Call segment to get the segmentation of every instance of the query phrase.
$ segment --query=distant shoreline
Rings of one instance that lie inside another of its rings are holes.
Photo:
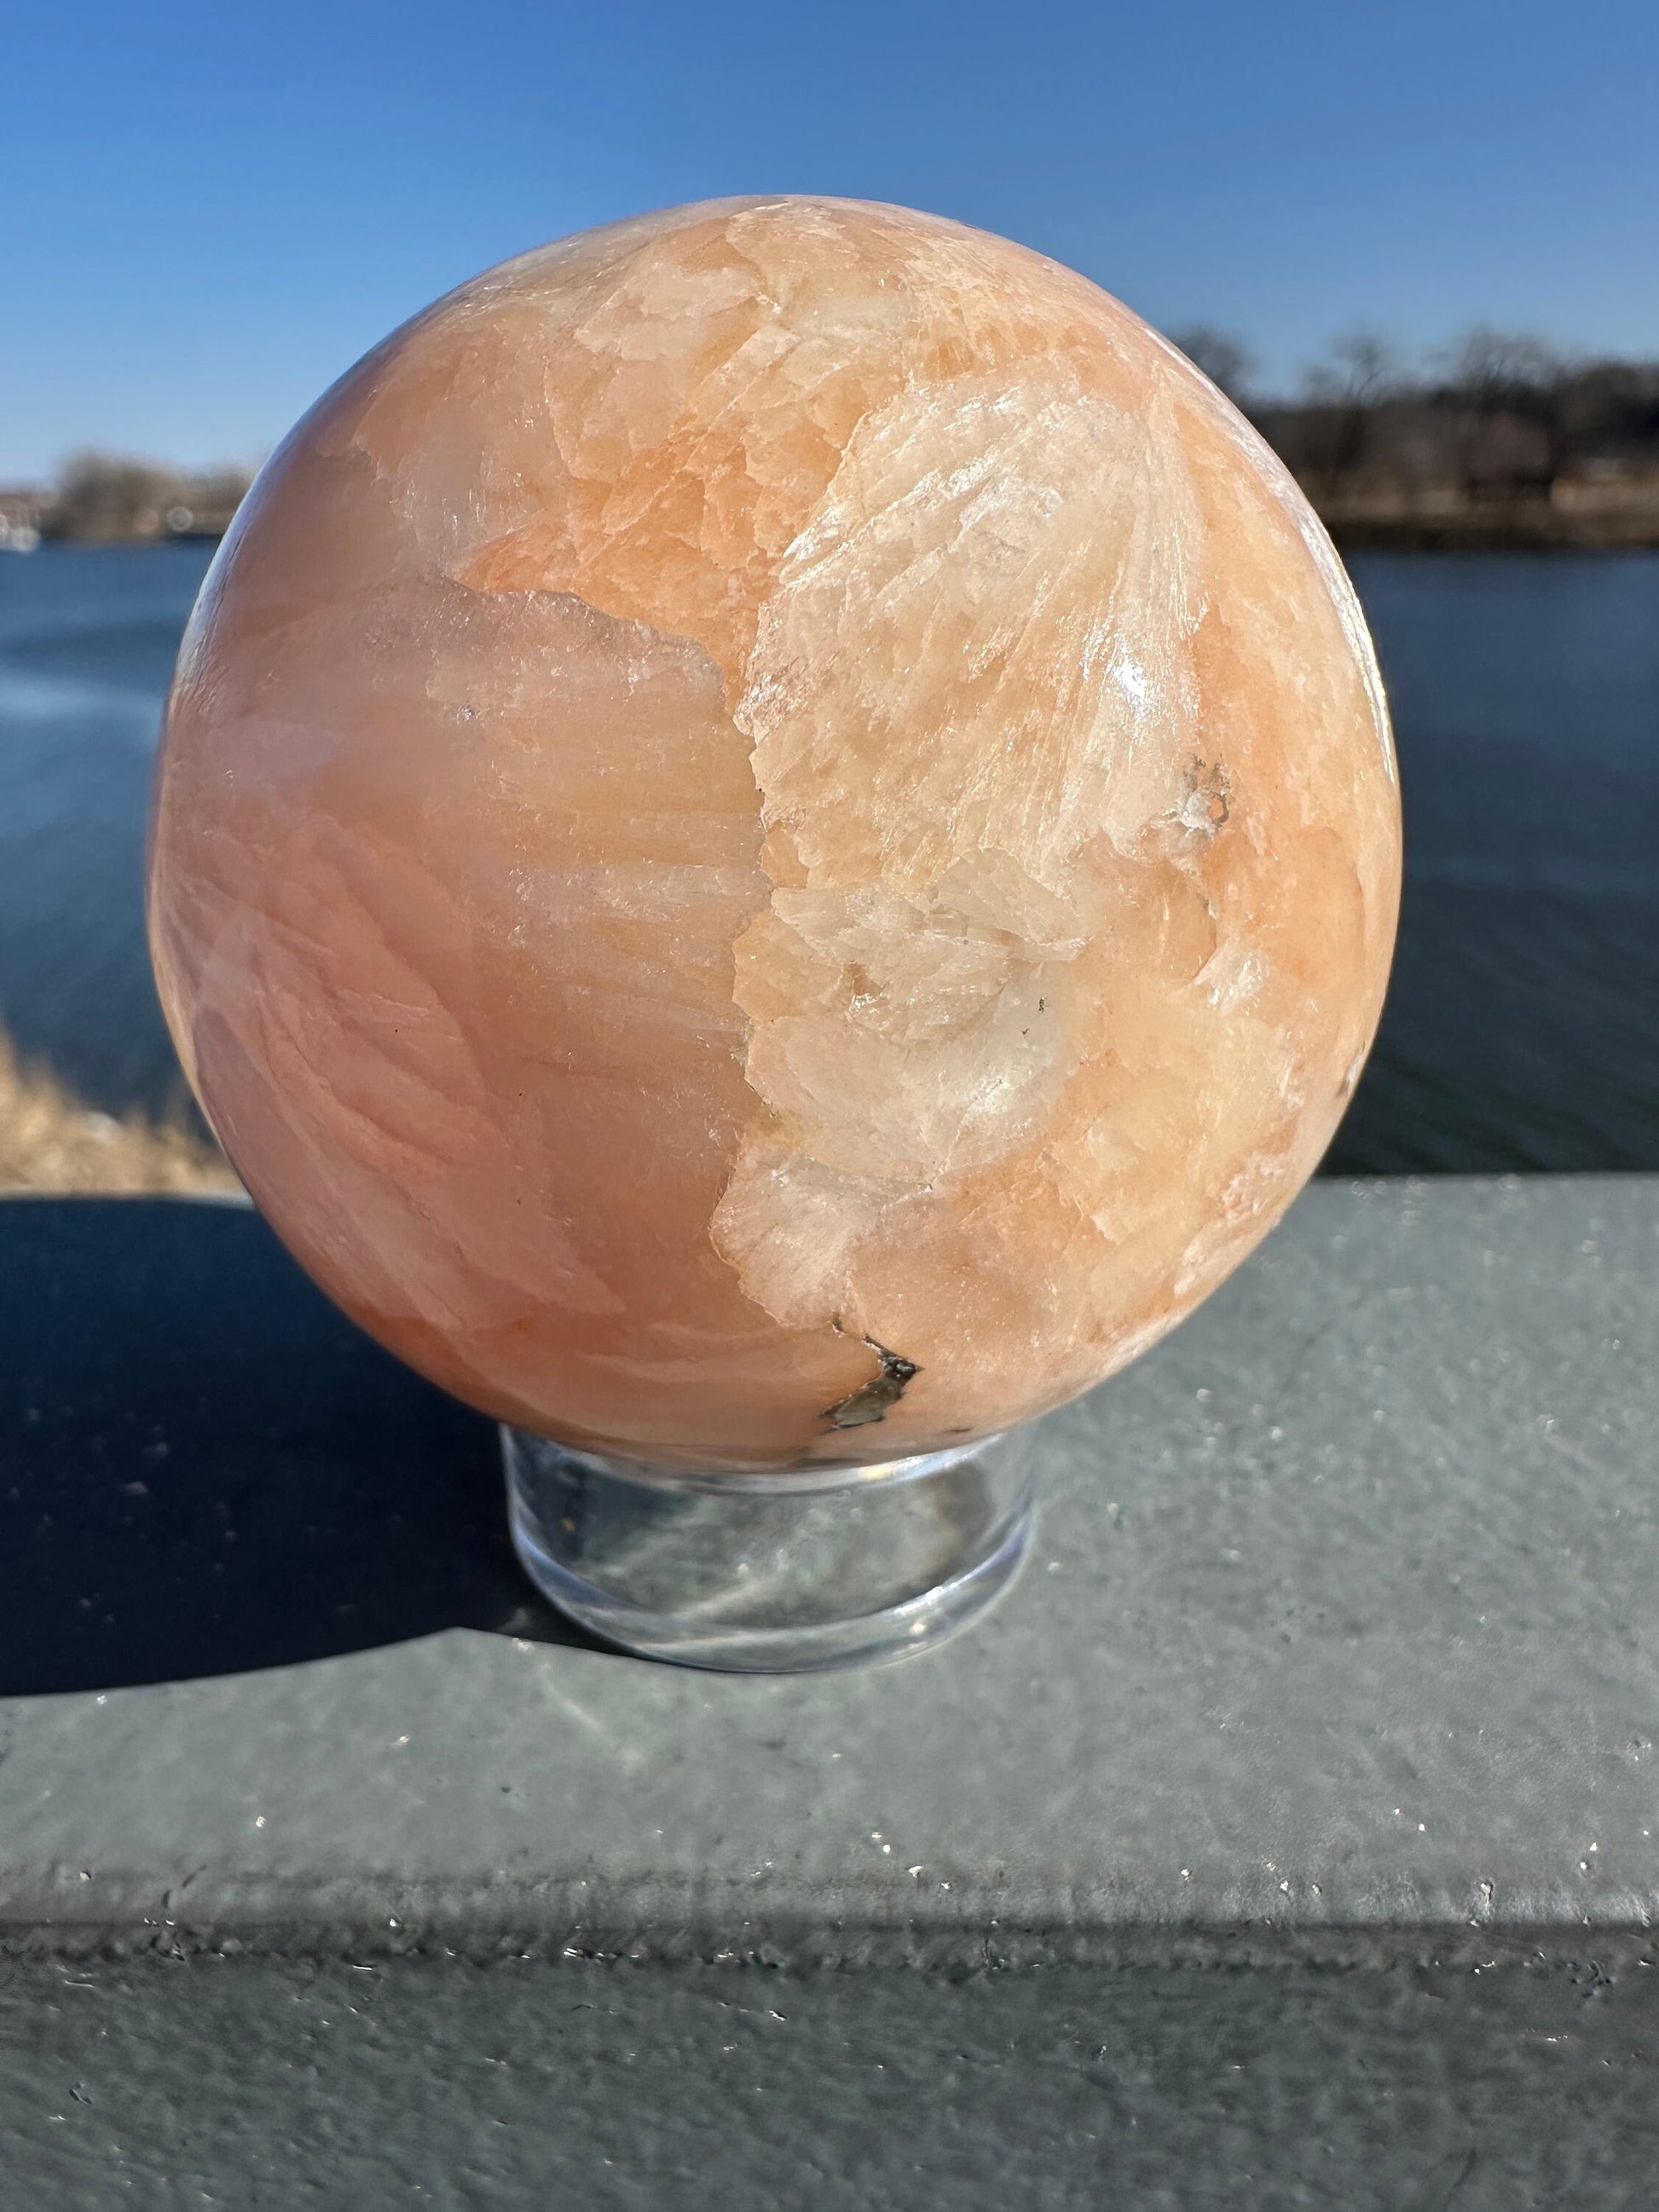
[[[1404,506],[1399,501],[1310,498],[1337,547],[1345,551],[1487,552],[1659,550],[1659,498],[1615,503],[1568,503],[1538,497]],[[0,515],[0,551],[61,546],[84,549],[216,545],[224,531],[199,528],[72,531],[28,526]]]
[[[216,547],[222,540],[225,532],[188,531],[160,534],[146,532],[128,534],[107,533],[84,536],[36,532],[31,550],[69,550],[77,551],[118,550],[163,550],[179,547]],[[0,537],[0,550],[5,550],[5,539]]]
[[[1443,513],[1403,512],[1337,504],[1316,509],[1336,545],[1343,551],[1394,550],[1430,552],[1634,551],[1659,550],[1659,505],[1615,511],[1575,512],[1545,501],[1520,501]]]
[[[1538,498],[1474,503],[1468,506],[1405,508],[1394,501],[1310,501],[1338,548],[1343,551],[1490,552],[1659,550],[1659,501],[1580,507]],[[31,551],[57,546],[83,550],[216,545],[224,532],[196,528],[161,532],[102,530],[85,532],[8,527],[0,517],[0,550]]]
[[[1611,553],[1659,550],[1659,517],[1635,530],[1619,532],[1541,529],[1494,518],[1467,522],[1383,518],[1360,520],[1321,517],[1340,552],[1405,551],[1421,553]],[[149,538],[42,540],[40,549],[103,551],[216,546],[220,539],[200,533],[163,539]]]

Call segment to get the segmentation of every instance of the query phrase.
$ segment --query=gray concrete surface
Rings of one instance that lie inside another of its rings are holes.
[[[0,2109],[33,2204],[876,2204],[1504,2206],[1650,2203],[1659,1857],[1656,1557],[1659,1178],[1316,1186],[1231,1285],[1139,1367],[1048,1424],[1038,1549],[1000,1609],[940,1653],[865,1675],[752,1682],[662,1670],[568,1642],[519,1594],[496,1534],[488,1431],[365,1346],[294,1277],[251,1215],[185,1206],[0,1207],[0,1504],[15,1627],[1,1644],[0,1753]],[[128,1373],[148,1328],[150,1382]]]

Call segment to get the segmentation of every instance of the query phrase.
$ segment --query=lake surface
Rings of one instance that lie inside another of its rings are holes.
[[[1659,1167],[1659,555],[1357,555],[1350,563],[1376,635],[1395,715],[1407,819],[1407,888],[1395,981],[1379,1044],[1327,1166],[1358,1173]],[[137,549],[45,548],[27,557],[0,554],[0,1015],[25,1053],[41,1056],[98,1103],[165,1105],[180,1083],[149,981],[140,902],[144,817],[156,725],[177,642],[211,549],[191,545]]]

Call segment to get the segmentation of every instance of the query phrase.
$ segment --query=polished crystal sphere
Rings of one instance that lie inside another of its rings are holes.
[[[149,904],[155,967],[174,1038],[204,1109],[259,1206],[316,1280],[383,1344],[480,1408],[575,1446],[669,1467],[781,1468],[892,1459],[984,1435],[1053,1406],[1120,1368],[1203,1299],[1271,1227],[1321,1158],[1376,1024],[1397,913],[1400,820],[1386,708],[1353,592],[1302,494],[1243,418],[1158,334],[1079,275],[995,237],[889,206],[783,197],[683,208],[570,238],[478,276],[396,331],[319,400],[265,467],[214,564],[183,644],[156,782]]]

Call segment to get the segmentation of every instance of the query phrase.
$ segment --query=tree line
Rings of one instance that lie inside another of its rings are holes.
[[[40,506],[40,529],[47,537],[80,542],[140,542],[222,535],[252,479],[247,470],[230,465],[192,472],[110,453],[87,451],[70,457]]]
[[[1339,532],[1451,518],[1451,543],[1496,517],[1499,535],[1565,536],[1659,544],[1659,362],[1578,356],[1536,336],[1478,326],[1439,355],[1413,363],[1379,334],[1361,329],[1337,337],[1293,398],[1261,395],[1249,349],[1231,332],[1204,325],[1175,333],[1176,342],[1253,421]],[[249,471],[230,465],[192,472],[104,452],[73,455],[30,516],[45,535],[80,541],[142,541],[222,534],[248,486]]]
[[[1441,354],[1413,365],[1377,333],[1358,330],[1336,339],[1293,399],[1262,398],[1253,390],[1254,364],[1247,349],[1230,333],[1203,325],[1177,335],[1176,342],[1250,417],[1317,501],[1337,501],[1367,490],[1447,489],[1470,502],[1549,499],[1564,481],[1642,487],[1659,498],[1659,362],[1577,356],[1539,337],[1479,325]]]

